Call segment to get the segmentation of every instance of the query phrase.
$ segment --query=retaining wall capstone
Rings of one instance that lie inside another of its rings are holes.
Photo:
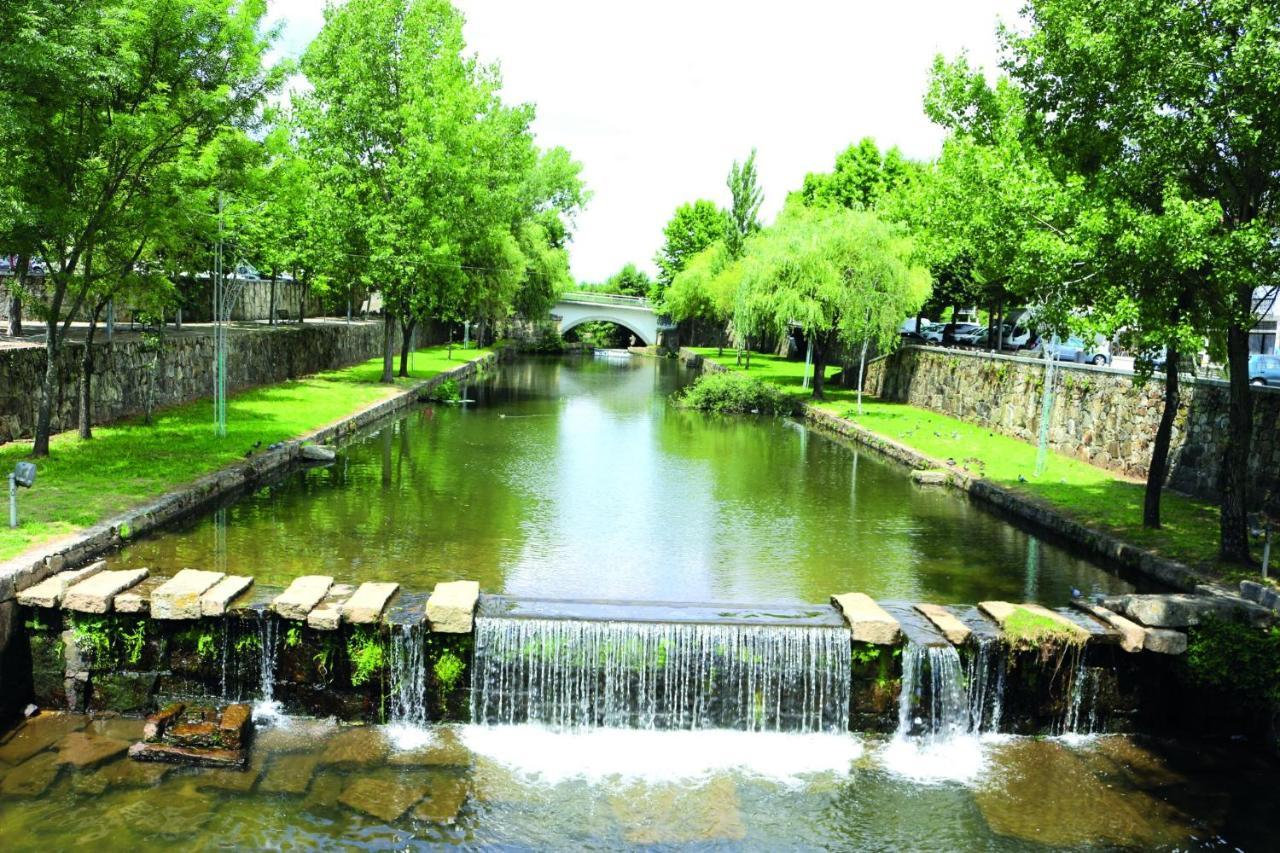
[[[1038,439],[1045,367],[1042,360],[977,352],[908,346],[868,366],[865,389],[882,399],[932,409],[1029,442]],[[1163,406],[1163,382],[1157,376],[1142,385],[1127,371],[1064,363],[1058,373],[1048,439],[1052,450],[1134,478],[1145,478]],[[1228,389],[1224,381],[1183,377],[1181,401],[1172,435],[1169,486],[1214,501],[1220,496],[1220,475],[1227,431]],[[1249,486],[1251,502],[1259,502],[1269,489],[1280,488],[1280,389],[1254,388],[1253,396],[1254,415]]]

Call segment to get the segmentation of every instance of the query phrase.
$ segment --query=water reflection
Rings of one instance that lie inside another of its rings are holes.
[[[525,359],[503,366],[467,391],[476,405],[425,405],[344,449],[333,465],[301,471],[173,532],[134,543],[114,560],[164,573],[189,565],[253,574],[260,583],[284,584],[298,575],[321,573],[349,581],[395,579],[411,589],[428,589],[439,580],[474,578],[488,591],[541,596],[756,602],[823,602],[834,592],[861,590],[878,597],[966,603],[997,596],[1063,603],[1073,588],[1124,591],[1129,585],[1090,563],[1041,542],[947,490],[918,487],[899,468],[791,420],[716,417],[672,408],[667,397],[690,378],[677,364],[663,359]]]

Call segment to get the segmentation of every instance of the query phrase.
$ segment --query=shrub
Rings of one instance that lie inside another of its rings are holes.
[[[1189,630],[1186,662],[1192,679],[1200,685],[1221,691],[1246,703],[1280,702],[1280,627],[1257,628],[1240,621],[1226,619],[1209,619]]]
[[[753,413],[773,415],[788,415],[797,413],[800,407],[798,398],[773,385],[741,373],[717,372],[702,375],[693,383],[675,394],[672,400],[681,407],[722,414],[736,414]]]

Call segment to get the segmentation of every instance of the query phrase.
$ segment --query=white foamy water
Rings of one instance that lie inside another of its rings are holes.
[[[490,726],[470,725],[459,729],[464,743],[474,753],[505,766],[523,777],[552,785],[575,778],[593,782],[615,779],[661,781],[697,779],[732,770],[789,784],[801,784],[806,777],[821,774],[847,775],[864,750],[859,740],[850,734],[751,732],[724,730],[665,731],[603,728],[573,731],[559,731],[535,725]]]
[[[437,739],[433,730],[424,726],[402,723],[393,723],[382,727],[382,732],[394,751],[410,751],[420,749],[430,745]]]
[[[269,699],[263,699],[254,703],[252,707],[252,717],[254,722],[258,724],[267,724],[280,725],[288,719],[283,710],[283,705],[279,700]]]
[[[874,755],[884,769],[893,774],[919,784],[935,784],[952,783],[971,784],[980,780],[989,765],[989,748],[1003,739],[997,736],[958,735],[946,738],[912,738],[896,736]]]

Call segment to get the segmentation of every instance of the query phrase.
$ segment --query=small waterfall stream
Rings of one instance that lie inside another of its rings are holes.
[[[1066,736],[1092,734],[1096,729],[1096,694],[1098,686],[1096,678],[1086,664],[1087,655],[1084,649],[1076,647],[1068,653],[1071,658],[1069,676],[1070,680],[1067,686],[1067,702],[1064,714],[1056,734]]]
[[[476,622],[471,719],[485,723],[539,722],[560,727],[609,727],[647,729],[690,729],[717,728],[811,732],[847,730],[849,712],[851,649],[846,628],[737,624],[675,623],[479,617]]]
[[[422,625],[402,624],[392,628],[390,647],[390,663],[389,718],[393,724],[422,727],[428,723],[425,639]]]
[[[1002,719],[1006,672],[1004,656],[999,643],[992,637],[981,637],[976,640],[976,647],[966,663],[965,680],[968,694],[969,724],[968,730],[977,734],[998,733]]]
[[[902,649],[903,670],[899,706],[899,735],[914,735],[929,739],[947,739],[970,732],[971,727],[970,699],[966,689],[962,663],[957,650],[952,645],[926,646],[910,642]]]
[[[259,692],[262,705],[268,707],[274,706],[274,688],[278,647],[278,621],[273,614],[264,612],[260,617],[258,626],[260,646],[259,669]]]

